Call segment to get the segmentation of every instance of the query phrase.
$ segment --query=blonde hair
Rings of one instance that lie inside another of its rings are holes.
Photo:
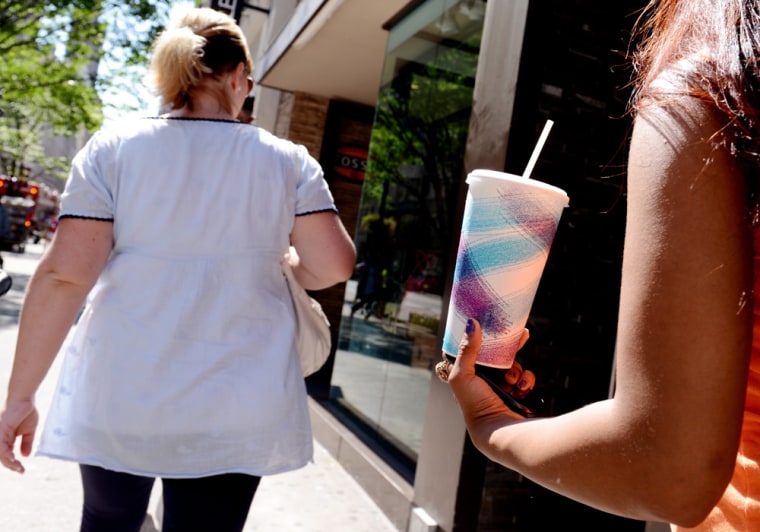
[[[152,58],[145,80],[146,84],[152,87],[160,98],[162,107],[169,106],[175,110],[184,107],[193,108],[193,98],[198,89],[209,80],[217,80],[237,67],[240,63],[244,63],[247,72],[251,73],[253,65],[244,35],[232,17],[209,8],[194,8],[187,11],[175,22],[169,25],[158,37],[152,47]],[[220,103],[231,111],[232,103],[225,99]]]

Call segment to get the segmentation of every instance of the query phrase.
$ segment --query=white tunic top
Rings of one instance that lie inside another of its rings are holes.
[[[67,345],[58,387],[40,440],[39,454],[150,476],[193,477],[232,472],[265,475],[305,466],[312,456],[312,438],[304,384],[294,343],[294,314],[279,262],[288,245],[295,215],[336,209],[319,165],[303,147],[275,137],[254,126],[234,122],[155,118],[129,120],[96,134],[75,158],[61,203],[61,216],[114,220],[114,248]]]

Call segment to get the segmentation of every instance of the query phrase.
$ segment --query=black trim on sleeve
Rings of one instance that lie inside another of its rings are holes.
[[[172,120],[194,122],[211,122],[230,123],[239,124],[244,123],[239,120],[235,119],[210,118],[198,117],[172,116],[165,116],[151,117],[147,117],[145,118],[158,120],[162,119],[167,120]]]
[[[78,219],[91,220],[108,222],[112,222],[115,220],[112,218],[104,218],[92,216],[85,215],[67,214],[63,214],[59,216],[59,220],[66,218]]]
[[[328,208],[324,209],[318,210],[304,212],[302,213],[298,213],[295,215],[296,217],[308,215],[312,214],[316,214],[326,212],[335,212],[333,213],[339,214],[339,212],[337,208]]]

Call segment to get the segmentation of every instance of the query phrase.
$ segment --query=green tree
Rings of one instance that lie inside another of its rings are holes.
[[[466,148],[481,30],[477,29],[457,44],[451,41],[433,46],[415,62],[403,57],[396,60],[392,78],[386,80],[379,93],[369,150],[368,165],[362,192],[362,213],[365,218],[376,213],[382,220],[393,220],[396,224],[392,277],[400,284],[412,274],[435,270],[437,275],[446,270],[444,260],[454,232],[453,219],[464,169],[463,154]],[[364,229],[358,235],[360,255],[364,250]],[[436,261],[428,260],[420,261],[421,257],[437,257]],[[430,291],[440,289],[441,283]]]
[[[0,172],[22,176],[24,167],[36,173],[59,174],[66,166],[64,161],[46,157],[40,146],[43,136],[71,137],[96,129],[102,123],[102,105],[99,94],[108,89],[121,74],[132,66],[145,61],[152,41],[167,19],[172,0],[50,0],[46,2],[0,0],[0,155]],[[97,69],[102,62],[118,66],[107,71]]]

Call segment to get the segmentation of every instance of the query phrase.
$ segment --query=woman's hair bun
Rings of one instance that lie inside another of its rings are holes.
[[[244,35],[233,19],[227,15],[208,8],[195,8],[189,10],[160,34],[154,43],[152,49],[152,60],[145,80],[161,98],[162,106],[169,105],[176,109],[191,104],[197,88],[210,79],[220,79],[242,62],[246,66],[249,73],[252,69],[252,63]]]

